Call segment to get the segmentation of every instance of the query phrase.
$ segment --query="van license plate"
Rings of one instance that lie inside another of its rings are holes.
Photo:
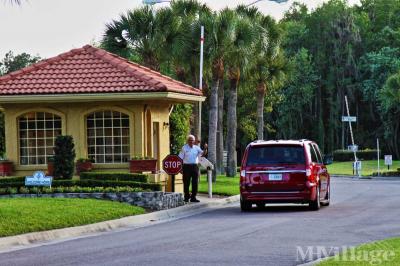
[[[282,179],[282,174],[269,174],[269,181],[281,181]]]

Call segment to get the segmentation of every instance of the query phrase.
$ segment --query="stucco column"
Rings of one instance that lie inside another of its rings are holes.
[[[77,105],[72,108],[67,108],[66,119],[66,135],[71,135],[73,138],[75,146],[76,159],[82,158],[86,158],[88,157],[87,153],[85,133],[85,120],[83,114],[85,109]]]
[[[11,109],[8,109],[4,111],[5,121],[5,140],[6,156],[9,160],[14,162],[16,164],[14,165],[19,165],[18,150],[19,145],[18,144],[18,129],[17,122],[15,114],[15,111]]]
[[[131,124],[131,145],[132,143],[130,150],[131,148],[131,157],[136,156],[144,156],[145,154],[145,124],[143,110],[143,105],[134,105],[132,109],[133,109],[134,117],[134,122],[132,126]]]

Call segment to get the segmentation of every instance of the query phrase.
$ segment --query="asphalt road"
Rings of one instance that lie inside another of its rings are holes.
[[[256,209],[249,213],[242,213],[237,204],[175,221],[155,225],[144,228],[111,233],[0,254],[0,265],[147,265],[294,265],[298,265],[311,257],[302,258],[301,252],[306,252],[307,247],[325,247],[327,251],[332,247],[350,246],[394,236],[400,236],[400,181],[353,180],[345,178],[336,178],[332,183],[331,194],[331,206],[323,208],[318,212],[309,211],[303,206],[279,206],[267,207],[263,210]],[[314,258],[318,257],[316,252]]]

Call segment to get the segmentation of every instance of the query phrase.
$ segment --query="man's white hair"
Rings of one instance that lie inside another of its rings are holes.
[[[194,135],[188,135],[187,139],[191,139],[191,137],[194,141],[196,139]]]

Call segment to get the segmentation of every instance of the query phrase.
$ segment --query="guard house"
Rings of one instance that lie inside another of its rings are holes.
[[[134,156],[144,156],[156,158],[160,168],[160,162],[170,152],[169,137],[169,116],[175,103],[193,103],[205,100],[201,91],[110,53],[88,45],[43,61],[7,75],[0,77],[0,105],[5,115],[6,157],[14,163],[15,175],[25,175],[37,170],[46,170],[48,158],[52,156],[55,137],[59,135],[70,135],[74,137],[76,158],[93,158],[95,162],[94,167],[98,170],[128,170],[128,160]]]

